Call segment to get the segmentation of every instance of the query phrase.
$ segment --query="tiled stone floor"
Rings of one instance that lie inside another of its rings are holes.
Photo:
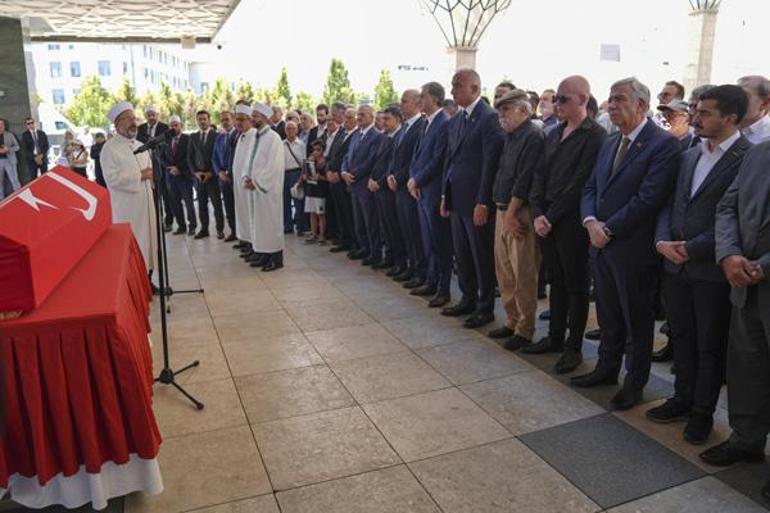
[[[708,467],[697,458],[700,450],[681,441],[681,425],[654,425],[644,419],[644,410],[670,393],[672,377],[666,365],[656,365],[643,405],[619,415],[606,409],[614,387],[586,391],[566,386],[566,378],[549,373],[555,357],[522,357],[506,352],[479,332],[463,329],[455,319],[444,318],[381,274],[288,235],[285,270],[266,275],[245,266],[230,247],[214,239],[199,241],[169,236],[171,283],[177,289],[204,287],[205,293],[173,296],[169,321],[172,368],[199,358],[201,366],[179,377],[182,383],[207,406],[197,412],[173,388],[155,388],[155,410],[164,438],[160,460],[166,491],[158,497],[131,496],[111,501],[110,513],[351,513],[503,513],[637,512],[750,513],[770,510],[758,495],[759,486],[770,476],[769,465],[741,465],[725,470]],[[712,444],[729,434],[722,401]],[[156,367],[162,367],[157,303],[153,314]],[[593,366],[597,348],[587,343],[585,370]],[[538,335],[544,334],[545,323],[538,323]],[[498,304],[498,324],[504,318]]]

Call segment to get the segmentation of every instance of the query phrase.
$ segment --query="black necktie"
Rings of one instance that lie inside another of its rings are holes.
[[[628,137],[623,137],[623,138],[616,154],[613,164],[612,172],[611,176],[615,175],[619,167],[626,155],[628,151],[631,141]]]

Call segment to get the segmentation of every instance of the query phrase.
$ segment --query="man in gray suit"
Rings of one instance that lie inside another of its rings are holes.
[[[716,256],[732,288],[730,297],[733,307],[728,354],[728,390],[729,420],[733,431],[729,440],[702,453],[701,458],[712,465],[725,466],[741,461],[755,462],[764,460],[764,450],[767,436],[770,431],[770,200],[770,140],[753,148],[747,153],[736,178],[717,207],[716,222]],[[770,481],[763,489],[763,496],[770,499]]]

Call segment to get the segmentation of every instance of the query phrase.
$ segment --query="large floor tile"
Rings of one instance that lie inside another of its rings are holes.
[[[277,497],[283,513],[356,513],[360,512],[373,513],[440,513],[435,504],[405,466],[399,466],[278,493]]]
[[[718,472],[715,477],[764,506],[766,509],[770,510],[770,501],[761,496],[760,491],[767,484],[770,479],[770,463],[745,464],[739,464],[727,469]]]
[[[193,513],[280,513],[273,494],[270,494],[257,497],[228,503],[216,506],[197,510]]]
[[[334,288],[327,285],[322,285],[311,287],[297,285],[284,288],[280,288],[272,290],[273,296],[281,303],[294,306],[301,303],[314,303],[345,300],[347,299],[343,294]]]
[[[279,420],[252,426],[275,490],[284,490],[300,486],[352,475],[393,465],[399,462],[397,456],[360,409],[354,407],[305,416]]]
[[[611,415],[602,415],[520,436],[522,441],[602,507],[607,508],[642,497],[703,476],[702,471],[665,447]]]
[[[254,423],[314,413],[353,406],[355,402],[328,367],[322,365],[281,371],[236,378],[236,385],[250,422]]]
[[[410,296],[400,291],[396,291],[392,296],[378,297],[372,298],[368,297],[354,300],[359,307],[373,318],[379,322],[411,318],[423,318],[432,317],[431,312],[426,310],[424,302],[418,298]]]
[[[592,513],[601,509],[564,478],[517,440],[507,440],[479,447],[465,450],[410,464],[413,471],[445,513],[507,513],[516,512],[539,513]]]
[[[548,377],[539,371],[533,371],[463,386],[462,390],[494,418],[516,435],[539,430],[603,413],[605,410]]]
[[[656,513],[666,511],[682,513],[766,513],[765,509],[755,502],[713,477],[706,477],[655,494],[644,498],[621,505],[608,511],[608,513]]]
[[[224,379],[189,384],[184,387],[190,394],[205,405],[204,410],[197,410],[189,400],[174,387],[156,385],[153,400],[153,407],[163,438],[167,439],[171,437],[248,424],[232,379],[228,377]]]
[[[217,344],[194,344],[188,345],[176,342],[169,351],[169,366],[176,371],[198,360],[200,364],[176,376],[176,381],[184,385],[228,378],[230,374],[221,346]],[[154,375],[158,375],[163,367],[162,346],[156,343],[152,348],[154,371]]]
[[[255,290],[254,291],[229,293],[206,294],[206,302],[210,311],[212,316],[216,317],[238,314],[248,314],[252,313],[276,310],[280,310],[282,307],[278,301],[269,290]]]
[[[126,513],[175,513],[250,497],[271,492],[270,484],[261,463],[252,434],[248,426],[238,427],[184,436],[163,441],[159,461],[165,489],[162,494],[152,497],[136,494],[129,496],[126,502]]]
[[[245,340],[223,344],[223,348],[233,376],[240,376],[309,366],[323,363],[322,358],[315,349],[301,333],[295,333],[270,338]]]
[[[400,352],[357,359],[334,362],[329,365],[354,397],[361,403],[412,395],[451,386],[451,384],[421,359],[412,352]]]
[[[309,304],[287,305],[286,309],[291,317],[304,332],[323,330],[367,324],[372,322],[372,318],[352,302],[342,300]]]
[[[240,314],[220,316],[215,319],[216,329],[223,344],[237,341],[263,339],[299,332],[300,330],[291,318],[284,311],[274,311],[270,312],[257,312],[246,314]]]
[[[485,341],[467,340],[459,342],[424,349],[417,351],[427,362],[456,385],[460,385],[505,376],[533,369],[530,365],[491,343]]]
[[[446,318],[433,315],[432,317],[421,319],[417,322],[410,318],[383,322],[382,325],[392,334],[412,349],[419,349],[471,339],[477,340],[481,337],[476,331],[463,328],[451,322],[447,322]]]
[[[397,399],[368,404],[362,407],[405,461],[413,461],[510,437],[510,433],[459,391],[453,388]]]
[[[325,360],[332,362],[403,351],[407,348],[378,324],[366,324],[361,326],[353,326],[305,333],[308,338]]]

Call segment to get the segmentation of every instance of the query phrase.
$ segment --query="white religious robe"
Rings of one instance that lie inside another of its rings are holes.
[[[248,171],[244,178],[250,177],[255,186],[254,190],[245,189],[248,197],[249,205],[249,219],[251,223],[251,241],[254,251],[258,253],[275,253],[284,250],[283,209],[284,153],[282,141],[279,135],[267,125],[257,133],[254,143],[249,152],[249,162],[252,164],[245,167]]]
[[[112,211],[112,219],[114,223],[130,223],[132,231],[141,250],[148,271],[157,268],[157,233],[155,207],[153,201],[152,180],[141,180],[141,169],[152,168],[150,153],[146,151],[135,156],[132,152],[142,144],[138,141],[117,134],[105,143],[100,155],[100,160],[105,181],[110,194]]]
[[[248,169],[251,153],[256,137],[257,131],[253,128],[250,129],[239,136],[235,148],[233,160],[233,183],[234,201],[236,213],[236,226],[235,230],[236,236],[240,241],[252,242],[249,209],[248,191],[243,186],[243,178],[248,174]]]

